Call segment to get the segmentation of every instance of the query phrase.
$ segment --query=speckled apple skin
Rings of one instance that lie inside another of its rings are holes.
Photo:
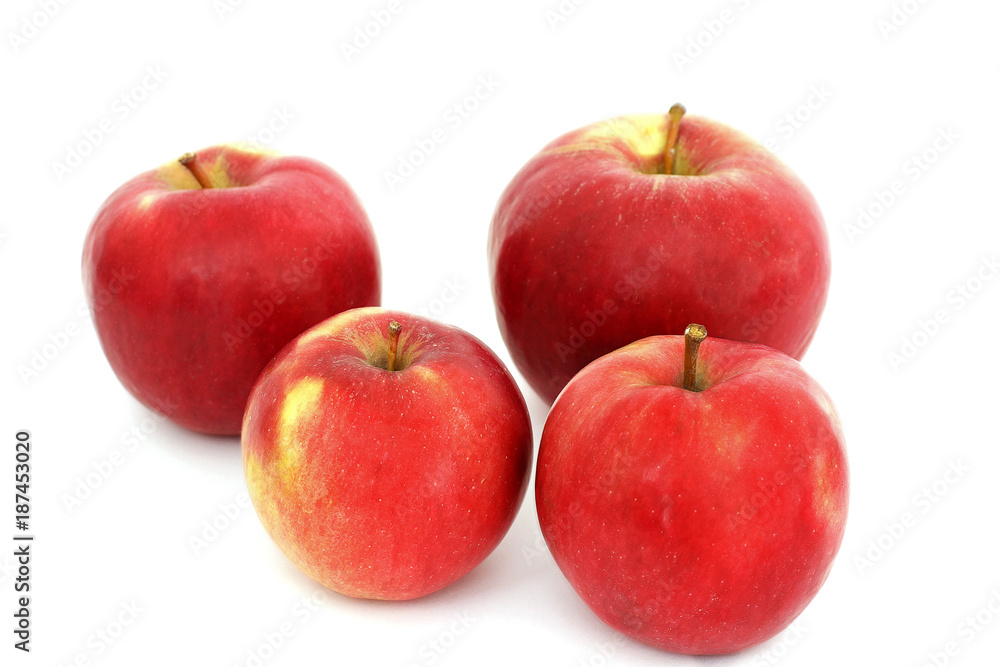
[[[252,502],[266,530],[289,559],[311,578],[334,590],[353,597],[396,600],[419,598],[447,586],[473,569],[495,549],[511,525],[526,492],[532,456],[531,426],[525,402],[510,373],[482,342],[458,328],[403,313],[367,307],[340,314],[312,328],[283,349],[258,380],[247,405],[242,436],[244,469]],[[402,324],[399,346],[406,368],[390,372],[384,366],[388,348],[388,325],[394,320]]]
[[[97,212],[84,242],[83,265],[85,294],[103,350],[120,382],[142,403],[188,429],[213,434],[238,435],[248,395],[261,370],[283,346],[307,328],[341,311],[380,304],[381,282],[377,242],[366,214],[347,182],[327,166],[307,158],[277,155],[237,146],[216,146],[196,152],[215,186],[202,190],[194,176],[176,160],[135,177],[111,194]]]
[[[817,203],[802,181],[770,151],[737,130],[703,117],[688,115],[681,120],[676,151],[677,174],[666,175],[663,166],[668,123],[666,113],[618,117],[575,130],[553,141],[524,165],[501,194],[490,226],[488,257],[498,324],[513,361],[537,393],[550,404],[574,374],[599,356],[646,336],[680,334],[691,321],[705,325],[714,337],[763,343],[801,360],[813,337],[826,302],[830,273],[830,256],[826,229]]]
[[[540,527],[554,559],[580,597],[610,626],[649,645],[683,654],[724,654],[755,646],[786,628],[816,595],[828,575],[844,533],[848,502],[848,470],[840,422],[827,395],[792,358],[765,346],[710,338],[702,344],[699,359],[700,392],[682,389],[684,337],[660,336],[644,339],[598,359],[578,374],[558,397],[545,424],[539,449],[535,492]]]

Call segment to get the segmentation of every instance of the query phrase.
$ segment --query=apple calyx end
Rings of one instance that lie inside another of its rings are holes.
[[[687,326],[684,333],[685,343],[684,365],[683,388],[686,390],[695,392],[699,391],[697,379],[697,371],[698,351],[701,344],[707,337],[707,330],[703,325],[691,323]]]
[[[670,120],[668,130],[664,154],[664,173],[668,175],[673,175],[676,161],[676,144],[681,120],[686,112],[684,105],[680,103],[675,103],[669,110],[668,115]]]
[[[196,153],[188,152],[178,158],[178,162],[190,172],[203,189],[211,189],[213,186],[211,178],[197,159]]]

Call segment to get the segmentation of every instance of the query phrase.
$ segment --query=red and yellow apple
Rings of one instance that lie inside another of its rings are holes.
[[[763,345],[712,338],[705,340],[703,327],[691,326],[687,336],[653,336],[596,359],[573,378],[555,402],[545,424],[539,449],[535,493],[540,528],[557,564],[581,598],[608,625],[651,646],[684,654],[724,654],[755,646],[788,626],[816,595],[828,575],[844,534],[848,500],[848,471],[840,423],[828,396],[793,358]]]
[[[312,159],[281,156],[244,147],[218,146],[189,154],[130,180],[114,192],[99,209],[87,235],[83,255],[84,289],[99,339],[112,368],[127,389],[145,405],[189,429],[214,434],[239,434],[248,393],[265,365],[288,342],[309,327],[343,310],[379,304],[381,286],[377,245],[369,220],[350,186],[330,168]]]
[[[763,343],[801,360],[816,330],[826,300],[830,271],[828,241],[820,210],[804,184],[777,157],[745,135],[712,119],[684,115],[678,104],[668,114],[626,115],[575,130],[553,141],[523,167],[503,192],[492,219],[488,252],[494,299],[501,333],[517,367],[542,398],[551,402],[574,374],[595,358],[643,337],[680,331],[689,321],[703,322],[717,337]]]
[[[459,579],[487,557],[505,536],[525,495],[532,457],[531,426],[525,402],[508,370],[480,340],[457,328],[409,314],[365,307],[342,313],[308,330],[283,349],[262,374],[248,401],[242,433],[244,471],[253,506],[274,542],[301,571],[328,588],[353,597],[398,600],[425,596]]]

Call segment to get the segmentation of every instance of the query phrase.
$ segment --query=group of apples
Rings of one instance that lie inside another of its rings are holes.
[[[823,586],[844,533],[849,478],[840,424],[827,394],[798,364],[819,323],[829,283],[829,251],[821,213],[805,186],[771,153],[741,133],[675,105],[669,113],[618,117],[573,131],[549,144],[523,167],[500,197],[489,234],[488,257],[499,328],[516,366],[542,399],[552,403],[537,454],[535,494],[539,525],[555,561],[582,599],[610,626],[652,646],[687,654],[726,654],[758,644],[787,627]],[[529,414],[516,382],[495,354],[470,333],[430,319],[380,308],[380,265],[373,227],[346,181],[317,161],[220,145],[184,156],[119,187],[100,208],[85,239],[83,279],[101,344],[117,376],[138,400],[188,429],[213,434],[242,434],[244,472],[255,509],[274,542],[304,573],[333,590],[355,597],[400,600],[424,596],[457,580],[486,558],[508,531],[526,493],[534,456]],[[109,301],[95,299],[122,272],[135,277]]]

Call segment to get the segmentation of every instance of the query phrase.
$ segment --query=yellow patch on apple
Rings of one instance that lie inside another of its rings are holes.
[[[646,114],[615,118],[591,126],[581,133],[578,141],[546,150],[545,154],[565,153],[592,149],[599,145],[615,142],[621,142],[630,147],[643,162],[662,160],[667,142],[667,124],[665,116]]]
[[[360,308],[352,311],[341,313],[338,317],[330,319],[304,333],[297,339],[296,350],[302,350],[310,346],[316,341],[328,337],[333,338],[342,330],[352,328],[353,324],[366,318],[369,313],[367,308]]]
[[[276,457],[276,469],[282,482],[287,485],[295,482],[304,454],[301,435],[303,431],[308,431],[317,413],[324,386],[323,380],[307,377],[298,381],[287,394],[282,405],[278,422],[278,433]]]
[[[617,118],[597,125],[588,133],[596,139],[611,139],[620,138],[630,145],[638,156],[647,159],[652,159],[662,157],[665,149],[667,136],[667,124],[666,119],[663,115],[651,114],[644,114]]]

